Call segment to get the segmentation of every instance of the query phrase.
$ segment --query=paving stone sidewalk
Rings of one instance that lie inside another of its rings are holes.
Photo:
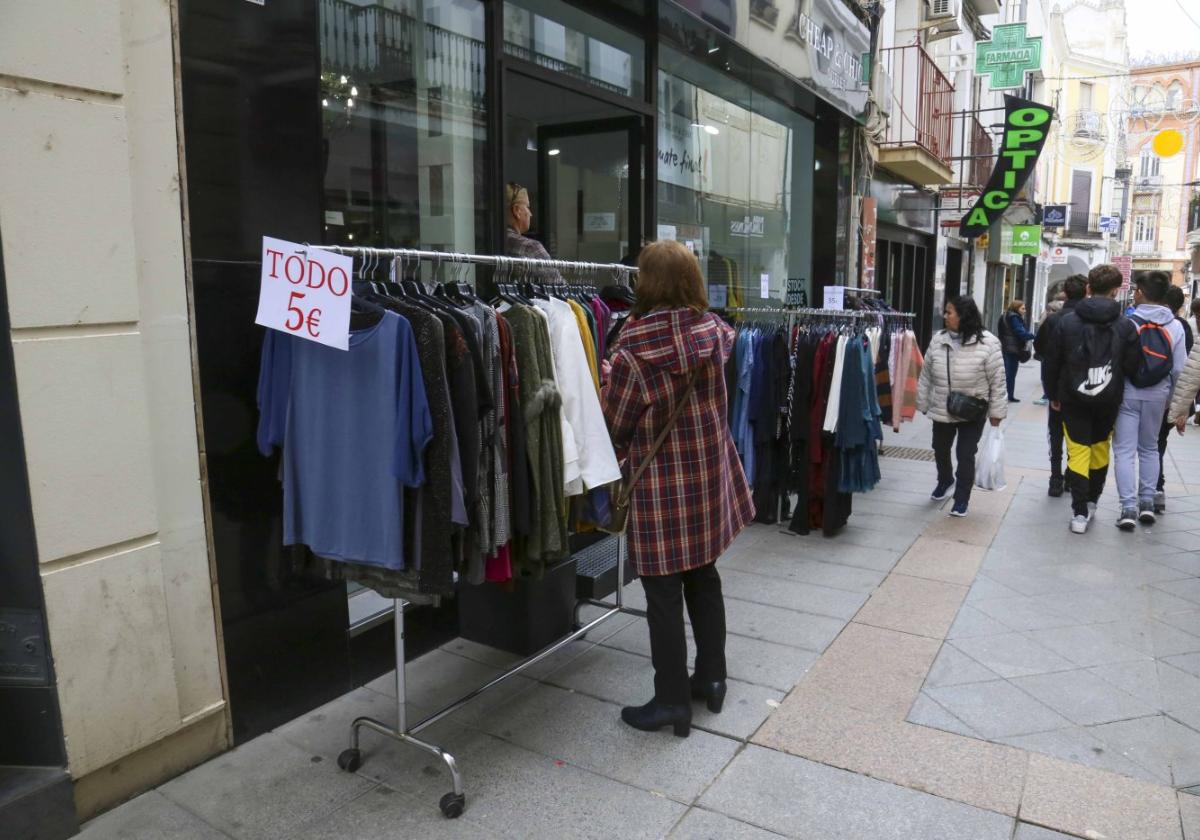
[[[1200,766],[1176,747],[1179,731],[1197,723],[1184,706],[1196,674],[1200,636],[1200,563],[1179,535],[1200,536],[1200,492],[1176,494],[1163,526],[1129,539],[1101,521],[1081,550],[1067,540],[1065,513],[1045,500],[1037,408],[1025,402],[1007,427],[1013,481],[1007,494],[978,494],[967,520],[952,520],[928,499],[934,472],[930,462],[886,458],[880,488],[857,499],[849,528],[835,539],[793,536],[765,524],[750,528],[721,563],[728,608],[730,691],[721,716],[699,710],[691,737],[638,733],[619,723],[619,706],[651,697],[652,673],[645,620],[624,615],[422,733],[455,755],[467,785],[467,811],[458,820],[444,820],[435,803],[450,786],[439,760],[364,731],[364,765],[352,775],[335,766],[355,716],[394,719],[394,685],[388,675],[99,817],[84,828],[83,838],[234,838],[759,838],[1048,840],[1085,834],[1094,789],[1119,804],[1124,790],[1104,786],[1109,777],[1084,777],[1076,794],[1023,801],[1023,790],[1039,791],[1036,774],[1060,769],[1031,759],[1042,753],[1145,784],[1141,807],[1160,816],[1173,806],[1174,832],[1153,837],[1200,837],[1200,798],[1169,790]],[[483,683],[514,660],[510,654],[459,640],[409,664],[410,720]],[[1173,487],[1186,475],[1200,475],[1200,434],[1171,445]],[[892,445],[928,449],[929,425],[921,420],[888,437]],[[1102,754],[1073,755],[1089,737],[1104,745]],[[640,605],[640,586],[632,584],[627,599]],[[1032,377],[1022,371],[1022,391],[1032,391]]]

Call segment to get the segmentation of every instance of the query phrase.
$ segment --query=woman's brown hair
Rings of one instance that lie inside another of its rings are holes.
[[[636,299],[631,311],[637,318],[656,309],[690,308],[700,313],[708,309],[708,300],[706,287],[697,258],[685,245],[673,240],[661,240],[648,245],[641,251],[638,262],[639,271],[636,292]]]
[[[1023,301],[1019,299],[1014,299],[1008,306],[1007,311],[1011,313],[1016,313],[1025,305]]]

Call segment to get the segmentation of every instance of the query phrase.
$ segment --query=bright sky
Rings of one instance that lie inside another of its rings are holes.
[[[1135,59],[1148,53],[1168,53],[1180,51],[1200,51],[1200,0],[1126,0],[1130,58]]]

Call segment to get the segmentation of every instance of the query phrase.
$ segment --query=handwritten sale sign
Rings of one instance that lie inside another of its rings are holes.
[[[342,350],[348,349],[352,268],[352,258],[270,237],[263,236],[259,305],[255,322],[260,325]]]

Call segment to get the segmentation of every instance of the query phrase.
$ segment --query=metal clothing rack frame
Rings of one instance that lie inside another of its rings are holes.
[[[409,726],[406,697],[404,611],[410,604],[406,599],[393,599],[395,634],[397,718],[395,727],[368,716],[356,717],[351,726],[350,746],[338,756],[338,765],[343,771],[354,772],[362,765],[363,757],[360,745],[360,732],[365,728],[396,741],[416,747],[441,759],[450,773],[453,790],[440,798],[439,807],[447,818],[457,818],[465,811],[466,797],[461,774],[454,756],[437,745],[416,737],[418,733],[452,714],[476,698],[569,645],[609,619],[621,614],[645,616],[644,610],[624,606],[626,548],[625,537],[618,536],[616,603],[588,599],[585,603],[606,609],[604,613],[508,669],[483,685],[458,698],[416,723]],[[637,267],[623,265],[402,249],[313,245],[306,245],[310,249],[328,250],[344,255],[366,259],[399,258],[450,263],[489,265],[499,267],[552,269],[560,271],[613,271],[618,280],[627,282],[630,276],[637,273]]]

